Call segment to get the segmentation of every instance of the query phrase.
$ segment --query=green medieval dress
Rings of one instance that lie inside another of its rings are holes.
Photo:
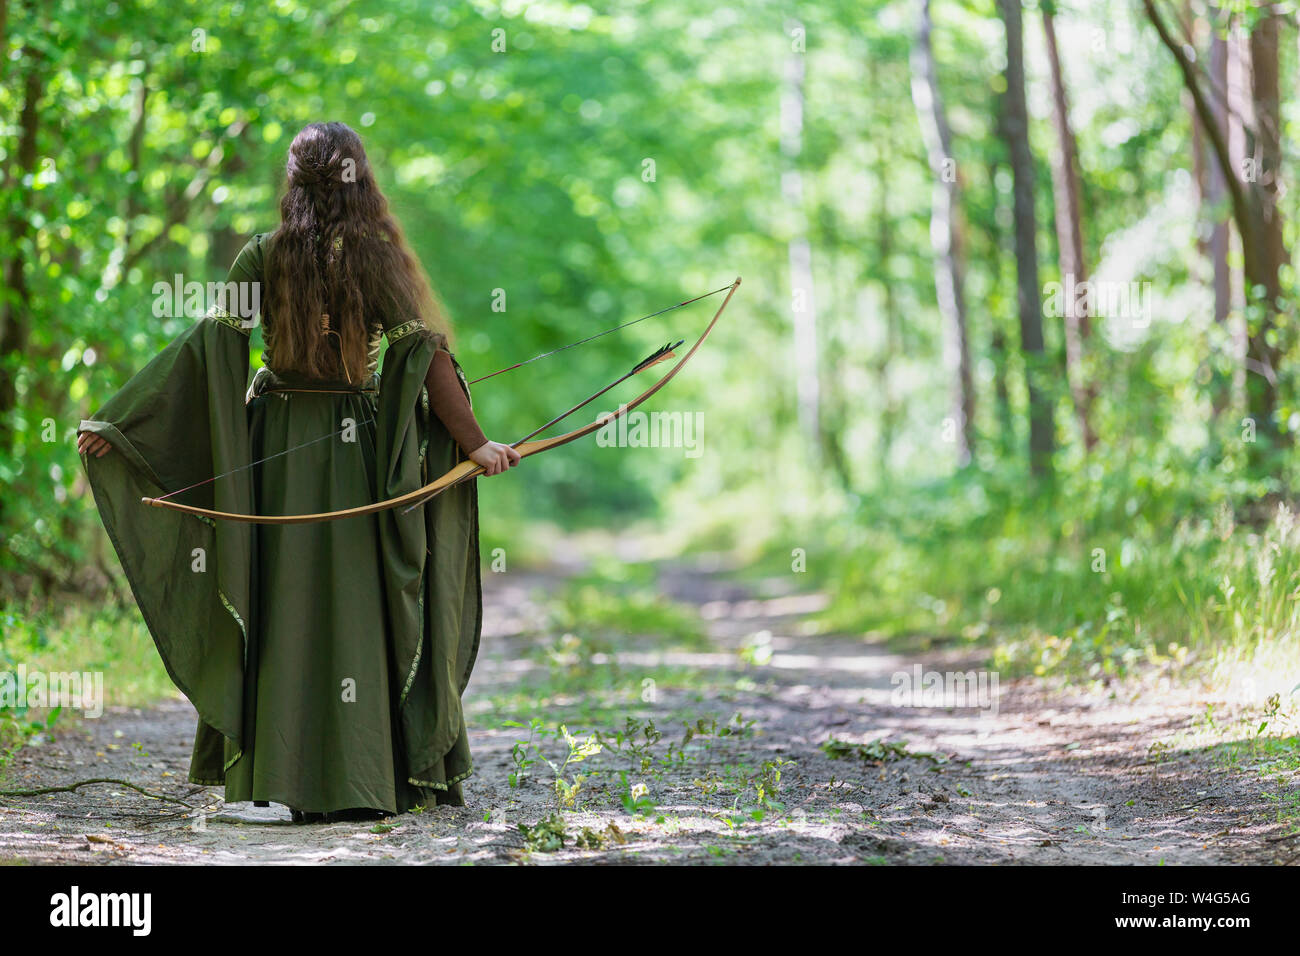
[[[400,508],[328,522],[273,526],[223,521],[145,506],[140,501],[198,484],[175,500],[221,511],[268,515],[317,513],[359,506],[412,491],[456,465],[461,452],[440,419],[430,412],[424,382],[436,349],[446,343],[410,316],[381,317],[372,338],[370,375],[364,386],[287,379],[263,367],[249,384],[249,327],[228,311],[212,309],[177,338],[80,427],[114,446],[104,457],[83,456],[98,509],[167,671],[200,715],[188,779],[201,785],[224,785],[226,801],[275,801],[307,812],[369,807],[394,813],[436,803],[463,805],[460,783],[472,770],[461,699],[477,654],[482,611],[476,482],[461,483],[407,514]],[[260,282],[270,234],[252,237],[230,270],[228,282]],[[377,370],[380,333],[389,338],[381,376]],[[274,316],[262,315],[268,347],[274,344]]]

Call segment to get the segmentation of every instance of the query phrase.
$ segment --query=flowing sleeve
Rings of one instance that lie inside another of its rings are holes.
[[[113,449],[101,457],[82,455],[97,508],[143,617],[171,677],[205,722],[241,749],[242,688],[246,662],[251,586],[251,526],[145,506],[141,500],[187,489],[176,500],[212,509],[248,513],[253,507],[248,428],[244,400],[249,368],[249,335],[260,298],[262,235],[249,240],[231,267],[219,301],[135,375],[79,428],[104,438]]]
[[[461,699],[477,656],[482,622],[477,482],[472,481],[453,486],[415,510],[391,509],[379,515],[389,617],[392,624],[392,676],[400,692],[399,701],[409,783],[458,796],[459,781],[470,774],[471,763]],[[447,340],[415,320],[385,328],[389,341],[382,372],[377,417],[378,493],[385,499],[416,490],[452,468],[464,457],[445,425],[431,409],[425,381],[436,353],[447,348]],[[464,372],[452,359],[458,381],[469,398]]]

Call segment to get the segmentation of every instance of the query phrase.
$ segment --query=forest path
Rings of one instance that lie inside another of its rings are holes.
[[[896,673],[978,671],[980,662],[949,651],[906,657],[851,636],[808,635],[800,624],[824,604],[824,596],[743,587],[713,567],[676,563],[659,569],[658,590],[698,612],[709,628],[708,646],[668,650],[653,636],[622,638],[597,668],[608,668],[616,700],[603,702],[598,689],[552,693],[538,713],[566,720],[574,735],[615,734],[630,716],[664,735],[643,749],[615,745],[564,772],[590,774],[563,819],[563,848],[548,852],[546,831],[536,832],[531,852],[517,824],[537,825],[555,810],[554,775],[539,758],[515,788],[509,785],[516,747],[530,737],[527,728],[505,726],[501,701],[557,658],[555,635],[543,636],[544,606],[575,567],[486,575],[484,644],[466,699],[476,774],[464,783],[467,808],[436,807],[376,824],[292,825],[283,807],[223,806],[219,788],[198,788],[184,781],[196,715],[180,698],[146,709],[111,709],[16,755],[4,789],[37,789],[94,777],[121,778],[189,805],[163,803],[117,785],[91,785],[73,793],[0,798],[0,863],[336,863],[651,862],[935,864],[1216,864],[1273,862],[1295,851],[1296,840],[1278,840],[1277,804],[1262,793],[1258,774],[1226,767],[1206,750],[1171,746],[1205,712],[1205,701],[1184,690],[1130,699],[1049,693],[1039,680],[1001,681],[995,712],[899,705],[892,697]],[[905,747],[833,759],[820,747],[829,737],[847,744],[906,741]],[[543,734],[524,755],[563,761],[564,741]],[[640,783],[655,808],[634,818],[620,802]],[[682,745],[684,723],[718,723]],[[744,646],[772,652],[767,662],[745,661]],[[645,692],[645,674],[661,673],[653,694]]]

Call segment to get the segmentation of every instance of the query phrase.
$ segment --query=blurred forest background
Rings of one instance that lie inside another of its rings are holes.
[[[94,509],[73,444],[76,427],[191,320],[153,317],[154,282],[220,279],[249,235],[274,229],[288,143],[302,123],[333,118],[353,125],[455,324],[455,353],[472,378],[732,281],[746,280],[707,346],[650,408],[704,413],[703,451],[599,448],[591,438],[481,484],[485,545],[544,558],[547,528],[670,528],[682,549],[730,550],[751,570],[798,572],[833,596],[817,626],[847,633],[915,634],[984,643],[999,669],[1100,679],[1141,667],[1223,669],[1254,661],[1260,682],[1294,683],[1300,571],[1292,512],[1300,415],[1293,270],[1300,192],[1287,189],[1300,119],[1296,4],[1191,0],[822,0],[818,3],[610,2],[299,2],[0,1],[0,616],[0,667],[72,647],[89,656],[147,654],[148,643]],[[718,301],[710,299],[476,386],[475,407],[490,437],[512,442],[672,337],[693,341]]]

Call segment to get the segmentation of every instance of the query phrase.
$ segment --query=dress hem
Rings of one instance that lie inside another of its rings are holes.
[[[452,786],[470,777],[475,772],[472,766],[464,772],[449,778],[446,782],[441,784],[431,781],[423,781],[408,777],[407,782],[412,785],[422,787],[429,788],[441,791],[446,791]]]

